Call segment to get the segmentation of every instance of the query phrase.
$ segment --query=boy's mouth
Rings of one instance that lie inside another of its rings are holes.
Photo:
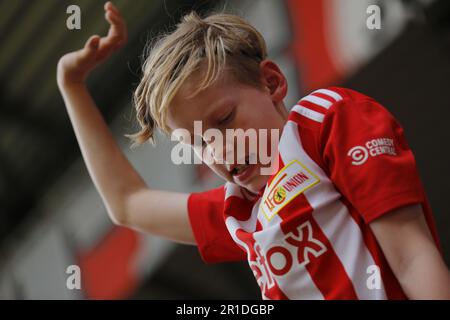
[[[249,161],[247,157],[244,164],[240,164],[233,166],[233,167],[230,172],[231,175],[234,176],[241,175],[239,174],[243,173],[247,168],[248,170],[249,164],[250,166]]]
[[[228,172],[233,176],[239,175],[240,174],[246,170],[244,169],[247,169],[250,163],[248,158],[247,156],[244,160],[244,163],[238,164],[241,161],[237,161],[237,163],[236,164],[232,164],[228,169]]]
[[[246,163],[232,165],[229,171],[229,172],[233,178],[241,183],[246,183],[253,176],[254,170],[257,167],[252,163],[250,163],[250,158],[251,157],[247,156],[244,162]]]

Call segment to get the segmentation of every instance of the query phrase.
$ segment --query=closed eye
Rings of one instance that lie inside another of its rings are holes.
[[[218,121],[218,125],[221,126],[228,124],[232,119],[234,115],[234,111],[232,111],[228,113],[225,117]]]

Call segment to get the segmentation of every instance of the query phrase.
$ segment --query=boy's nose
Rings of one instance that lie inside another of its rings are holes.
[[[217,163],[221,163],[226,164],[227,168],[233,164],[235,160],[234,153],[234,145],[232,141],[225,141],[222,146],[215,146],[213,154],[214,159]]]

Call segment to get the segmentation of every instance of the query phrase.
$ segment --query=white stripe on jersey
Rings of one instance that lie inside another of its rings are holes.
[[[248,220],[243,221],[239,220],[234,217],[230,216],[226,220],[227,228],[235,241],[243,242],[239,239],[235,239],[236,230],[240,228],[247,232],[256,232],[257,218],[258,214],[257,212],[261,199],[257,200],[258,206],[255,205],[252,210],[252,212]],[[226,194],[225,199],[227,199],[232,196],[236,196],[243,199],[240,187],[234,184],[227,182],[225,185],[226,190]],[[246,245],[243,246],[246,247]]]
[[[228,230],[232,238],[237,244],[246,249],[247,254],[247,258],[251,256],[251,252],[250,249],[246,243],[237,237],[236,232],[237,230],[241,228],[236,218],[230,216],[225,219],[225,223]],[[245,221],[248,222],[250,221]]]
[[[287,163],[294,159],[298,159],[316,174],[320,178],[321,182],[314,188],[305,191],[304,194],[313,209],[313,215],[322,230],[329,240],[332,247],[342,264],[348,276],[352,282],[358,297],[361,299],[386,299],[386,294],[383,285],[381,289],[377,290],[369,290],[366,284],[368,276],[367,271],[367,267],[371,265],[375,265],[373,258],[365,245],[361,230],[348,211],[347,207],[339,200],[340,196],[329,179],[319,166],[307,155],[302,146],[298,131],[297,123],[289,120],[283,131],[282,138],[280,139],[279,150],[283,162]],[[336,203],[333,205],[324,206],[325,203]],[[296,148],[292,148],[293,145],[299,146]]]
[[[320,93],[328,96],[334,99],[336,102],[341,100],[343,99],[342,96],[334,91],[327,89],[320,89],[310,93],[312,94],[316,93]]]
[[[225,194],[225,200],[229,198],[230,196],[234,196],[244,199],[244,197],[240,188],[235,185],[228,182],[224,184]]]
[[[256,231],[257,219],[257,211],[259,206],[260,198],[256,203],[259,205],[253,207],[252,212],[248,220],[244,221],[239,220],[234,217],[229,216],[225,219],[225,223],[230,234],[234,241],[241,246],[246,249],[247,253],[247,257],[251,257],[251,250],[246,243],[237,237],[236,232],[239,229],[243,229],[245,232],[252,233]],[[236,188],[240,187],[235,186]]]
[[[282,276],[272,275],[276,280],[280,288],[289,299],[310,300],[323,300],[324,298],[322,294],[313,281],[311,276],[305,266],[294,265],[291,270]],[[264,224],[263,232],[257,232],[252,235],[257,242],[265,253],[269,250],[268,249],[278,243],[289,251],[292,257],[297,257],[297,248],[282,243],[285,237],[285,236],[280,226],[282,220],[279,215],[275,215],[270,221]],[[260,221],[265,221],[267,220],[261,210],[260,210],[258,214]]]
[[[305,117],[320,123],[323,122],[324,116],[324,114],[322,114],[313,110],[307,108],[303,106],[297,105],[295,105],[292,110]]]
[[[332,106],[333,102],[331,102],[325,99],[321,98],[317,96],[311,95],[307,95],[309,96],[306,96],[300,100],[300,104],[303,101],[307,101],[319,106],[324,107],[322,108],[328,109]]]
[[[257,200],[253,207],[252,213],[249,219],[245,221],[238,221],[235,217],[228,216],[225,221],[228,230],[234,241],[243,247],[247,250],[247,255],[250,256],[250,249],[247,244],[237,237],[236,232],[240,228],[247,232],[253,232],[253,238],[257,244],[259,244],[265,256],[268,249],[278,242],[284,247],[288,249],[293,258],[297,256],[296,248],[282,244],[285,236],[280,227],[281,219],[277,214],[268,223],[260,207],[262,197]],[[304,266],[299,268],[292,268],[291,271],[280,277],[272,274],[270,275],[276,279],[279,287],[288,298],[293,299],[307,299],[324,300],[323,296],[312,280],[311,276]],[[226,183],[226,199],[230,196],[240,194],[239,187],[230,183]],[[260,221],[263,228],[263,232],[255,232],[257,220]]]
[[[346,206],[340,201],[335,201],[331,205],[320,210],[314,214],[315,219],[329,240],[345,269],[352,282],[358,298],[363,300],[374,299],[378,300],[386,298],[382,282],[380,289],[370,290],[367,285],[367,280],[369,276],[367,272],[367,267],[375,264],[373,259],[365,244],[361,231],[359,227],[350,215]],[[305,195],[313,208],[316,205],[314,200],[305,192]]]

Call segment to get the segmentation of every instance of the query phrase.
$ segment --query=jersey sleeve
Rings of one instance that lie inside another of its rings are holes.
[[[188,199],[188,213],[190,222],[197,244],[200,255],[205,263],[214,263],[232,261],[240,261],[246,259],[245,252],[236,244],[227,230],[223,216],[225,191],[223,186],[205,192],[191,193]]]
[[[419,176],[414,156],[406,141],[403,129],[393,116],[378,102],[362,94],[352,90],[340,88],[331,88],[331,90],[320,90],[314,95],[317,99],[308,99],[314,103],[306,105],[318,115],[323,113],[323,117],[319,118],[321,123],[316,136],[316,141],[323,166],[337,188],[358,211],[367,223],[397,208],[411,204],[421,203],[425,202],[425,194]]]

